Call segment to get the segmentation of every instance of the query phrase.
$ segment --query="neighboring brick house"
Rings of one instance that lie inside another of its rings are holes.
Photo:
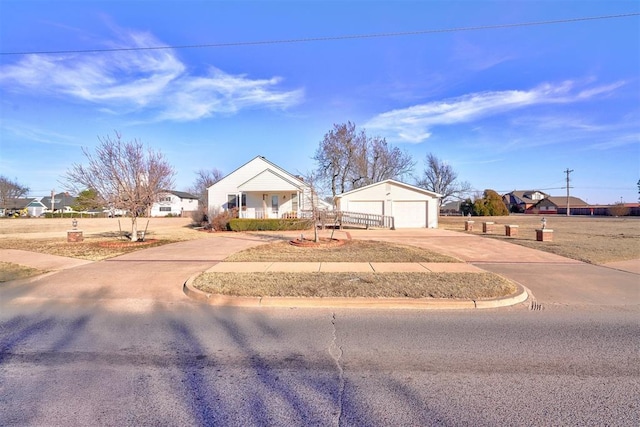
[[[166,190],[159,195],[158,201],[153,204],[150,210],[150,217],[173,216],[188,216],[190,213],[198,210],[198,197],[189,193],[170,190]]]
[[[527,209],[526,213],[553,214],[567,214],[567,196],[561,196],[555,197],[550,195],[533,206]],[[588,203],[576,197],[569,197],[569,206],[570,214],[572,209],[583,209],[589,207]]]
[[[519,213],[523,213],[550,195],[538,190],[515,190],[502,196],[503,201],[510,212]]]

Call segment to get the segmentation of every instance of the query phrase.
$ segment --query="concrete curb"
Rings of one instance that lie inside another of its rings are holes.
[[[516,283],[517,290],[515,294],[507,297],[485,300],[421,299],[397,298],[318,298],[312,297],[308,298],[294,297],[241,297],[229,296],[204,292],[194,287],[192,282],[202,273],[198,273],[191,276],[183,285],[183,292],[192,299],[216,306],[243,307],[269,307],[292,308],[344,308],[385,309],[410,309],[433,310],[481,309],[507,307],[521,303],[527,300],[528,294],[524,287]]]

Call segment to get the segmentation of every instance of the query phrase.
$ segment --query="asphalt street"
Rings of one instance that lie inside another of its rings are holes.
[[[593,308],[531,310],[524,306],[484,311],[335,311],[324,309],[245,309],[205,306],[189,302],[169,305],[159,304],[134,308],[114,303],[107,309],[97,304],[51,304],[35,307],[4,306],[0,318],[2,331],[0,362],[0,425],[70,426],[75,425],[235,425],[239,426],[432,425],[639,425],[640,409],[637,398],[640,382],[638,311]]]

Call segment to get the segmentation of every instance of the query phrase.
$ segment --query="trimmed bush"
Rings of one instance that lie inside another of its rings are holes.
[[[242,219],[236,218],[230,220],[228,224],[230,230],[235,231],[275,231],[298,230],[304,230],[310,228],[313,224],[312,220],[302,219]]]
[[[210,224],[212,229],[216,231],[226,231],[230,230],[229,223],[233,218],[237,218],[238,214],[237,209],[233,209],[229,211],[222,211],[217,214],[211,218]]]

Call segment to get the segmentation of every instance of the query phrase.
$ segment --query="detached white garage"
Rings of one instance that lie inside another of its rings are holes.
[[[421,188],[394,180],[386,180],[353,190],[336,196],[337,209],[343,211],[390,216],[394,217],[395,228],[438,228],[438,215],[440,195]]]

